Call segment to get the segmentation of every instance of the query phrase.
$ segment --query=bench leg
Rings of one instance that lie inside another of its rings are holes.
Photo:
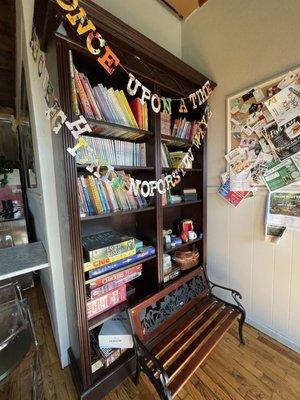
[[[245,312],[244,311],[241,315],[240,319],[239,320],[239,339],[241,344],[245,345],[245,342],[243,332],[243,328],[246,316]]]
[[[134,378],[134,384],[137,386],[139,383],[139,381],[141,369],[138,361],[137,360],[136,369],[136,370]]]

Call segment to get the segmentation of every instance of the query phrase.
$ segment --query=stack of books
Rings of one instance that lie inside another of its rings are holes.
[[[129,103],[123,90],[114,90],[111,86],[109,89],[100,84],[92,88],[88,78],[84,73],[78,72],[73,63],[71,54],[70,57],[70,66],[72,97],[72,106],[73,110],[80,110],[83,115],[87,118],[106,121],[126,126],[148,130],[148,114],[147,101],[143,105],[138,97]],[[73,96],[75,92],[77,95]]]
[[[98,178],[92,175],[86,176],[82,175],[77,178],[79,199],[80,215],[83,217],[89,215],[131,210],[148,206],[146,199],[139,194],[136,195],[132,192],[118,188],[114,188],[107,180]]]
[[[170,136],[171,134],[171,115],[166,112],[161,112],[160,115],[160,121],[161,133],[162,135],[166,135]]]
[[[186,201],[196,201],[197,199],[197,192],[196,188],[184,188],[183,191],[183,200]]]
[[[182,159],[186,156],[186,152],[181,151],[169,152],[168,148],[165,143],[161,143],[161,159],[162,167],[169,168],[177,168],[180,166]],[[192,161],[190,160],[189,164],[185,164],[185,169],[192,168]]]
[[[172,131],[172,136],[180,138],[189,140],[191,141],[196,133],[198,128],[199,122],[195,121],[190,122],[185,119],[187,118],[178,118],[180,119],[175,119]]]
[[[136,253],[134,238],[122,235],[113,231],[108,231],[97,234],[83,237],[82,242],[84,258],[86,261],[91,262],[97,261],[101,265],[105,265],[133,255]],[[93,298],[89,298],[86,305],[87,309],[87,317],[90,319],[126,300],[127,296],[126,288],[126,284],[122,282],[122,284],[113,289]]]
[[[88,164],[95,163],[99,157],[103,160],[112,165],[135,166],[146,166],[146,143],[139,143],[122,141],[95,137],[83,136],[87,143],[87,147],[80,147],[76,154],[76,162],[80,164]]]
[[[110,280],[117,280],[122,279],[122,283],[127,283],[126,280],[129,279],[129,276],[134,279],[137,277],[135,274],[139,274],[141,270],[141,267],[135,265],[134,267],[126,268],[131,264],[141,262],[145,259],[155,254],[155,248],[152,246],[143,246],[140,248],[136,248],[136,252],[134,255],[119,259],[119,260],[105,264],[101,264],[99,261],[87,262],[84,263],[84,269],[87,278],[86,282],[87,286],[87,289],[90,293],[97,288],[102,285],[100,276],[104,274],[110,276],[105,278],[110,282]],[[118,271],[113,274],[109,275],[114,271]]]
[[[82,241],[84,258],[86,262],[84,264],[84,270],[88,275],[89,278],[94,277],[90,281],[86,281],[87,301],[87,316],[89,320],[94,317],[126,300],[129,293],[128,283],[142,275],[142,264],[135,265],[129,268],[121,270],[115,273],[107,274],[101,277],[105,272],[112,271],[119,269],[131,263],[141,260],[146,257],[151,253],[155,252],[155,248],[150,246],[147,250],[144,246],[140,247],[137,240],[132,237],[125,236],[115,231],[108,231],[84,237]]]

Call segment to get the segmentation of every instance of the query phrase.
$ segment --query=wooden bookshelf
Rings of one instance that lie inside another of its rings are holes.
[[[62,135],[69,215],[69,227],[72,256],[72,268],[74,279],[74,294],[76,302],[76,313],[73,317],[77,328],[77,340],[69,350],[72,370],[81,400],[100,399],[135,370],[135,362],[132,351],[128,351],[106,369],[102,368],[95,373],[91,372],[91,352],[90,331],[129,306],[127,301],[88,321],[86,311],[86,285],[88,281],[83,269],[83,258],[81,242],[82,236],[111,229],[142,239],[145,245],[154,245],[157,253],[125,268],[143,263],[142,276],[131,282],[136,289],[135,296],[130,302],[138,302],[163,286],[163,252],[168,253],[188,245],[184,244],[164,252],[162,230],[171,228],[175,230],[178,223],[181,219],[189,218],[193,220],[196,232],[203,232],[203,240],[197,239],[189,243],[196,246],[199,251],[201,264],[206,264],[206,142],[198,150],[194,145],[193,152],[195,159],[192,169],[187,169],[185,175],[176,189],[181,190],[186,187],[196,187],[199,200],[162,206],[161,196],[158,192],[147,207],[80,217],[77,189],[77,175],[83,173],[87,174],[86,165],[77,165],[66,149],[74,146],[73,138],[64,126]],[[178,98],[194,92],[206,82],[207,78],[96,5],[85,0],[85,8],[104,38],[108,38],[112,46],[121,57],[123,65],[154,92],[160,95]],[[172,172],[172,168],[161,168],[161,142],[166,143],[171,150],[186,150],[191,144],[189,140],[163,135],[160,131],[160,114],[153,113],[148,106],[149,127],[147,131],[109,122],[86,119],[92,129],[91,136],[127,141],[146,142],[146,167],[114,165],[114,169],[128,171],[135,178],[143,180],[159,180],[163,173]],[[106,86],[121,89],[126,93],[127,77],[122,69],[117,69],[111,77],[95,61],[70,30],[69,38],[56,34],[60,102],[69,119],[72,113],[68,50],[72,50],[74,62],[77,69],[88,76],[93,86],[101,82]],[[200,120],[203,114],[204,106],[195,110],[191,109],[190,118]],[[172,120],[179,117],[178,106],[173,103]],[[143,64],[136,59],[136,53],[144,60]],[[78,118],[73,114],[73,121]]]

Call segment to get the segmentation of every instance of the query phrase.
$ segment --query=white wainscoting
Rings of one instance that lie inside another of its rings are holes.
[[[247,199],[236,209],[225,202],[217,193],[217,187],[209,187],[208,192],[208,272],[211,279],[226,286],[239,290],[243,296],[243,304],[246,309],[248,323],[299,352],[300,348],[300,232],[287,232],[278,245],[264,242],[264,210],[266,194],[266,190],[259,190],[253,198]]]

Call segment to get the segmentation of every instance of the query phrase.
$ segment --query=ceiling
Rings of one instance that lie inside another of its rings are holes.
[[[199,7],[200,7],[208,0],[160,0],[164,3],[174,12],[182,19],[186,19],[191,13]]]
[[[13,113],[15,108],[15,43],[16,23],[15,0],[1,0],[0,27],[0,111],[6,113]]]

